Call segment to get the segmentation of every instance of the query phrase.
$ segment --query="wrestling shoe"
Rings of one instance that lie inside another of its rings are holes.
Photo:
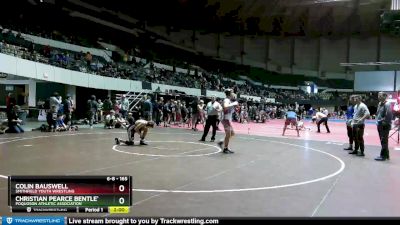
[[[141,140],[140,143],[140,145],[149,145],[143,140]]]
[[[116,145],[120,145],[120,140],[117,138],[115,138],[115,141]]]
[[[228,154],[232,154],[235,152],[227,148],[226,147],[223,151],[223,153]]]

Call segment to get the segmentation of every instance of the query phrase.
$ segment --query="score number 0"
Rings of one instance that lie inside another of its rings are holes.
[[[118,189],[120,192],[124,192],[125,190],[125,186],[124,185],[120,185]],[[124,197],[120,197],[122,198],[119,198],[119,202],[121,205],[125,203],[125,201]]]

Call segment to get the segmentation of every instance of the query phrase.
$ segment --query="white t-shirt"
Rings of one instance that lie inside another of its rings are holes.
[[[328,116],[323,113],[319,112],[316,113],[316,118],[319,120],[326,117]]]
[[[223,119],[226,120],[230,120],[231,122],[232,118],[232,115],[234,111],[234,106],[231,106],[225,107],[225,105],[230,105],[231,103],[230,99],[226,98],[225,100],[224,98],[223,106],[224,104],[223,110],[224,114]],[[237,106],[237,101],[236,104]]]
[[[220,104],[216,101],[213,103],[210,101],[207,105],[206,110],[207,108],[207,115],[211,116],[212,115],[219,115],[219,110],[220,112],[222,108]]]
[[[115,120],[115,115],[110,115],[110,114],[106,116],[106,121],[108,122],[112,120]]]

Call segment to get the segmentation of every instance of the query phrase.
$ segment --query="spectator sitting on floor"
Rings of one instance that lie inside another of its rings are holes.
[[[56,131],[67,131],[68,127],[67,126],[64,122],[64,116],[62,114],[58,114],[57,116],[57,120],[56,122],[57,126]]]
[[[10,103],[10,108],[7,113],[8,123],[8,128],[6,131],[6,133],[23,133],[24,131],[20,125],[22,122],[23,121],[18,118],[17,111],[19,110],[19,106],[12,103]]]
[[[116,114],[115,117],[116,119],[115,128],[127,128],[127,122],[124,118],[119,115],[121,114]]]
[[[115,112],[116,111],[112,110],[111,109],[110,114],[107,115],[105,119],[105,128],[112,129],[115,127],[117,120],[116,122]]]
[[[6,133],[6,132],[8,128],[8,124],[7,126],[8,123],[6,119],[5,121],[1,122],[0,123],[0,134],[2,134]]]

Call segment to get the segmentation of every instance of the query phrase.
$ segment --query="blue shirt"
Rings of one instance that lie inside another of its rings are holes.
[[[350,106],[347,107],[346,114],[346,118],[348,119],[352,119],[353,117],[354,111],[354,107],[350,105]]]
[[[297,117],[296,113],[293,111],[289,111],[286,113],[287,119],[296,119]]]

